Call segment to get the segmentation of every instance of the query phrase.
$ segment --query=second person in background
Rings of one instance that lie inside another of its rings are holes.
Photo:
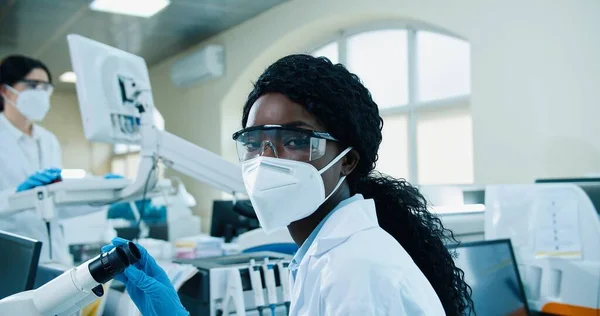
[[[23,55],[15,55],[5,58],[0,65],[0,211],[8,207],[8,195],[50,184],[61,179],[62,157],[60,144],[53,133],[39,125],[50,109],[50,99],[53,92],[52,77],[48,67],[38,60]],[[0,229],[43,242],[40,262],[54,261],[70,266],[72,262],[64,236],[63,228],[58,224],[58,219],[82,215],[92,212],[100,211],[102,207],[82,206],[57,208],[56,217],[49,222],[44,221],[35,210],[26,210],[7,217],[0,217]],[[117,175],[106,174],[106,178],[121,178]]]
[[[37,124],[43,120],[50,109],[50,98],[53,92],[52,77],[48,68],[41,61],[20,55],[13,55],[4,59],[0,64],[0,172],[0,210],[8,206],[8,195],[51,183],[60,179],[62,162],[61,149],[57,138],[49,131]],[[20,235],[42,241],[42,250],[40,262],[52,260],[67,264],[71,263],[61,228],[56,221],[47,223],[32,209],[4,218],[0,218],[0,229]]]

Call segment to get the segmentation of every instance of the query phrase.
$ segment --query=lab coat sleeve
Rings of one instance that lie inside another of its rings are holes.
[[[425,312],[416,301],[419,301],[409,289],[405,289],[406,283],[402,281],[402,276],[384,276],[377,272],[358,274],[359,268],[352,273],[342,275],[343,271],[337,272],[338,276],[328,275],[323,277],[327,284],[322,284],[321,290],[322,296],[320,302],[320,315],[345,316],[387,316],[395,315],[426,316]]]
[[[53,144],[53,148],[55,164],[57,168],[63,168],[62,161],[62,149],[58,140],[53,134],[53,141],[52,139]]]

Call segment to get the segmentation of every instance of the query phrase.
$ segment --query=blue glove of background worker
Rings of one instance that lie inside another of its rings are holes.
[[[115,279],[125,284],[128,293],[132,300],[136,305],[143,316],[161,316],[165,315],[182,316],[186,316],[190,315],[188,311],[182,305],[176,291],[172,285],[166,273],[147,252],[143,247],[137,245],[141,253],[141,259],[136,263],[128,267],[123,273],[116,276]],[[102,252],[107,252],[113,248],[127,243],[128,241],[119,237],[112,239],[112,244],[102,247]]]
[[[22,183],[18,186],[16,192],[19,192],[31,189],[36,187],[50,184],[57,180],[61,180],[61,169],[55,168],[51,168],[39,171],[30,176]]]
[[[104,179],[123,179],[123,176],[116,174],[110,173],[108,173],[104,175]]]

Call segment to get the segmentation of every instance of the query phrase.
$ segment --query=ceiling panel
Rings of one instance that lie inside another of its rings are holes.
[[[287,0],[171,0],[171,5],[156,15],[148,19],[93,11],[89,9],[90,0],[0,0],[0,59],[9,54],[24,54],[39,58],[49,66],[55,78],[64,72],[71,70],[66,38],[67,34],[76,33],[144,57],[149,65],[153,65],[196,44],[201,41],[243,22]],[[73,89],[73,85],[65,84],[57,84],[58,89]]]
[[[259,11],[261,12],[273,7],[278,4],[279,4],[285,1],[271,0],[255,0],[251,1],[239,0],[173,0],[172,2],[177,4],[184,5],[188,7],[201,8],[210,8],[208,7],[224,9],[231,11],[233,10],[238,11],[245,11],[249,12],[254,11]]]

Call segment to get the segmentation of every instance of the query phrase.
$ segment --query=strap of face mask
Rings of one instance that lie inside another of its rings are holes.
[[[319,174],[321,174],[327,170],[333,165],[346,155],[351,149],[352,151],[352,147],[348,147],[327,165],[319,171]],[[325,201],[329,199],[337,190],[341,185],[345,179],[346,177],[347,176],[342,176],[334,188],[331,192],[325,199]]]
[[[8,90],[12,92],[10,93],[14,93],[18,94],[18,91],[14,90],[15,89],[10,86],[6,84],[2,85]],[[1,93],[1,97],[2,97],[7,101],[8,101],[8,97],[6,95],[2,94]],[[9,101],[11,104],[13,103]]]
[[[4,84],[4,87],[11,91],[13,93],[18,94],[19,92],[11,86],[7,84]]]
[[[349,151],[353,149],[352,147],[348,147],[335,158],[328,164],[323,168],[320,171],[319,169],[319,174],[321,174],[328,170],[328,169],[336,163],[346,155]]]
[[[334,188],[331,192],[325,199],[326,202],[337,190],[341,185],[345,179],[346,177],[347,176],[342,176]]]

